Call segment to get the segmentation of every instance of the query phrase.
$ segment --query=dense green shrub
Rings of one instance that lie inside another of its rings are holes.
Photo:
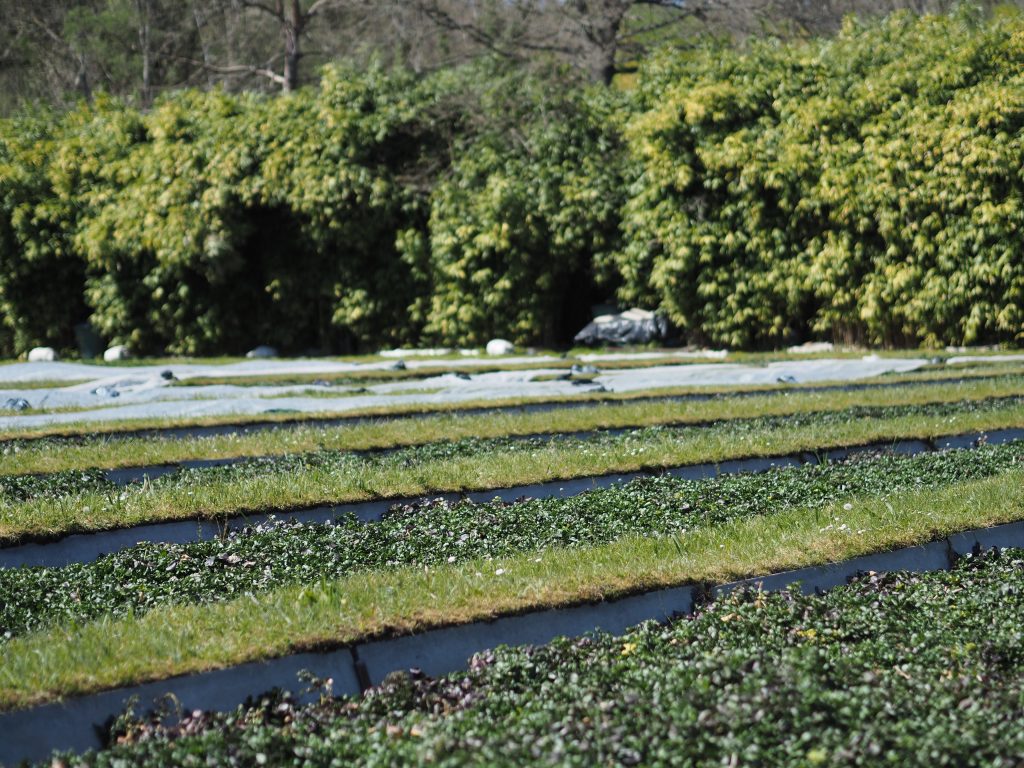
[[[450,174],[433,190],[428,247],[434,289],[425,333],[432,339],[463,345],[478,345],[497,335],[520,343],[541,342],[552,345],[564,341],[590,320],[590,305],[605,295],[598,287],[594,263],[619,246],[618,217],[624,194],[615,111],[623,100],[605,91],[554,90],[539,82],[518,75],[492,78],[478,96],[485,127],[462,143]]]
[[[407,76],[326,70],[320,89],[279,99],[186,92],[164,100],[144,119],[146,138],[105,169],[104,180],[85,193],[95,211],[81,227],[77,243],[93,271],[88,290],[95,323],[105,336],[142,348],[189,353],[240,351],[262,340],[289,350],[343,348],[355,342],[400,341],[414,331],[404,314],[418,287],[405,280],[396,247],[396,232],[409,225],[411,195],[395,178],[420,150],[411,125],[417,118],[416,87]]]
[[[48,115],[35,115],[7,123],[0,133],[0,353],[8,354],[40,345],[67,347],[72,343],[73,326],[87,315],[84,300],[84,263],[70,242],[80,214],[80,202],[76,194],[76,176],[88,173],[89,169],[76,163],[76,135],[88,134],[88,115],[74,111],[58,123]]]
[[[327,69],[318,87],[278,98],[186,91],[166,95],[147,113],[104,98],[62,116],[26,116],[0,125],[0,354],[19,353],[40,342],[69,347],[74,324],[90,318],[106,340],[128,343],[140,352],[231,353],[265,341],[288,351],[363,349],[394,343],[477,344],[500,335],[524,344],[565,342],[588,318],[589,307],[617,292],[620,303],[663,310],[692,341],[739,347],[765,347],[816,337],[883,345],[1007,342],[1024,340],[1024,267],[1019,236],[1024,220],[1024,17],[1009,12],[990,21],[963,10],[951,16],[894,15],[882,23],[848,23],[834,39],[784,44],[774,41],[661,52],[644,62],[632,92],[582,88],[487,61],[418,78],[404,71]]]
[[[649,64],[639,86],[647,107],[629,125],[630,145],[643,170],[625,213],[629,245],[620,256],[626,296],[658,303],[682,327],[699,339],[736,346],[771,345],[815,334],[878,344],[1018,341],[1023,333],[1024,262],[1017,233],[1024,222],[1024,178],[1020,173],[1024,133],[1024,25],[1017,16],[986,24],[964,12],[947,18],[895,15],[882,24],[862,26],[850,21],[835,40],[788,46],[758,42],[746,53],[720,47],[684,58],[667,54]]]

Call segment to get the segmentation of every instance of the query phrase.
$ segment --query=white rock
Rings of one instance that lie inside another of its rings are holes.
[[[514,350],[514,345],[509,341],[502,339],[491,339],[486,346],[486,353],[489,355],[506,355],[511,354]]]
[[[30,350],[28,354],[28,362],[55,362],[58,358],[56,351],[50,347],[37,347]]]
[[[126,345],[117,345],[107,349],[103,355],[104,362],[115,362],[129,359],[131,355]]]
[[[246,353],[246,357],[250,359],[266,359],[279,357],[278,352],[274,347],[266,345],[260,345]]]

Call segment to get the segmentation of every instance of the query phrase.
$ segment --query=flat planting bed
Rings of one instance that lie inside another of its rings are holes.
[[[118,745],[103,753],[67,758],[69,765],[107,766],[134,765],[260,764],[346,765],[444,764],[519,765],[539,762],[572,765],[702,764],[845,765],[1015,765],[1024,760],[1024,733],[1018,724],[1024,692],[1024,551],[1012,550],[965,561],[948,573],[870,575],[820,597],[794,593],[738,593],[703,607],[697,616],[664,626],[648,625],[620,637],[599,634],[538,647],[500,649],[477,656],[466,672],[438,680],[413,673],[396,675],[362,699],[342,698],[300,708],[286,697],[269,697],[230,714],[189,713],[168,727],[128,719],[117,724]]]
[[[296,426],[292,429],[199,438],[140,437],[113,439],[108,434],[9,442],[3,446],[3,474],[30,474],[97,468],[150,468],[154,474],[172,469],[180,462],[234,461],[246,457],[328,450],[374,450],[455,439],[550,434],[606,429],[692,423],[842,409],[857,406],[910,405],[1003,397],[1024,393],[1024,376],[1009,376],[954,383],[931,383],[899,388],[865,385],[864,389],[815,391],[800,390],[771,394],[754,393],[741,398],[718,395],[705,399],[662,398],[613,403],[565,404],[540,411],[507,410],[473,415],[437,415],[416,419],[382,419],[330,427]]]
[[[771,591],[802,580],[805,592],[835,587],[860,570],[945,569],[974,544],[1024,546],[1024,381],[1018,368],[956,382],[928,380],[941,369],[898,376],[898,384],[688,393],[684,397],[559,404],[194,437],[85,435],[6,442],[0,474],[0,563],[42,562],[45,566],[0,568],[0,734],[0,760],[43,759],[55,745],[80,750],[98,745],[95,728],[138,697],[140,715],[165,693],[179,697],[183,711],[119,719],[100,753],[62,755],[55,765],[488,764],[782,764],[1017,765],[1024,752],[1013,718],[1024,702],[1020,633],[1024,612],[1024,551],[977,555],[944,574],[870,576],[821,597],[746,591],[747,578]],[[221,713],[276,685],[299,691],[302,669],[331,680],[296,694],[269,694],[243,709]],[[640,620],[673,621],[620,634]]]
[[[379,522],[365,525],[351,518],[332,525],[280,524],[246,529],[223,539],[186,545],[145,545],[104,557],[92,563],[58,568],[0,569],[0,643],[30,631],[70,621],[79,622],[107,615],[138,615],[158,605],[227,601],[239,595],[263,593],[285,585],[342,577],[355,572],[409,566],[430,567],[560,548],[580,548],[609,543],[628,536],[677,537],[734,520],[802,508],[813,514],[841,500],[952,485],[1024,468],[1024,442],[997,447],[914,456],[890,455],[858,457],[848,461],[697,481],[666,478],[646,479],[569,498],[552,498],[512,503],[431,502],[392,510]]]
[[[183,471],[134,488],[115,488],[99,473],[76,474],[69,479],[6,478],[6,499],[0,502],[0,541],[11,544],[31,538],[53,538],[70,532],[121,528],[160,520],[217,518],[245,512],[267,512],[337,504],[349,501],[411,497],[438,491],[480,490],[747,457],[770,456],[911,437],[923,438],[1009,426],[1024,426],[1024,404],[1019,397],[895,407],[859,407],[840,411],[729,421],[706,427],[656,428],[586,437],[533,440],[510,439],[470,440],[417,446],[377,456],[358,456],[342,451],[256,460],[221,468]],[[79,493],[62,495],[74,483],[82,483]]]

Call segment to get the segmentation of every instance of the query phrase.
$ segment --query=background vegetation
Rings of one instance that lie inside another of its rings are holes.
[[[146,353],[234,353],[263,342],[291,352],[353,350],[400,343],[479,344],[496,335],[527,343],[564,344],[602,301],[660,309],[691,342],[754,348],[821,338],[885,345],[1019,342],[1024,336],[1024,270],[1019,233],[1024,225],[1024,17],[1005,8],[990,15],[964,8],[951,15],[892,14],[882,23],[848,20],[833,37],[731,40],[708,34],[637,57],[612,52],[618,74],[640,64],[628,87],[605,87],[607,71],[557,56],[519,65],[515,38],[456,66],[416,67],[394,62],[326,65],[314,83],[279,96],[225,85],[116,97],[93,93],[72,107],[22,107],[0,123],[0,355],[18,354],[35,345],[74,346],[74,325],[89,320],[105,340]]]

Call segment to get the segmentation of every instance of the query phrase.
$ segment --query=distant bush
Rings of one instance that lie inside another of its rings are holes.
[[[81,214],[81,201],[77,193],[78,178],[91,172],[86,164],[78,165],[78,136],[87,131],[90,115],[77,111],[58,121],[44,114],[8,122],[0,132],[0,353],[8,355],[39,345],[71,346],[74,325],[89,314],[84,301],[85,263],[71,242]]]
[[[836,39],[793,47],[760,42],[744,53],[721,48],[688,56],[664,55],[647,64],[640,83],[643,108],[628,127],[629,145],[643,169],[626,208],[627,247],[619,256],[626,298],[657,304],[697,339],[740,347],[773,345],[814,336],[889,345],[1019,341],[1024,335],[1024,174],[1024,25],[1018,15],[989,24],[962,12],[950,17],[918,17],[899,13],[878,26],[848,23]]]
[[[396,178],[421,148],[416,137],[418,106],[407,99],[416,89],[409,77],[327,70],[320,89],[281,99],[186,92],[162,101],[143,120],[143,138],[106,168],[102,182],[83,192],[91,214],[79,229],[76,244],[90,266],[88,295],[94,323],[104,336],[142,349],[194,353],[239,351],[262,341],[291,351],[345,349],[358,345],[409,340],[416,332],[404,315],[418,288],[405,275],[396,246],[396,233],[415,222],[411,193]]]
[[[589,305],[610,299],[665,312],[691,341],[736,347],[768,347],[817,337],[882,345],[1021,342],[1024,333],[1024,19],[1010,13],[989,21],[962,11],[946,18],[898,14],[879,24],[848,23],[835,39],[789,44],[762,40],[737,49],[714,43],[693,51],[663,51],[643,63],[634,90],[580,89],[488,61],[417,79],[405,71],[327,69],[319,87],[283,97],[185,91],[164,96],[148,113],[106,98],[63,115],[27,115],[0,124],[0,355],[18,354],[37,344],[71,347],[74,325],[88,319],[108,342],[127,343],[140,353],[235,353],[262,342],[293,352],[366,350],[384,344],[478,344],[499,335],[523,344],[565,342],[588,319]]]
[[[498,335],[522,343],[541,342],[552,346],[565,341],[591,319],[589,306],[609,294],[594,264],[619,247],[619,211],[625,199],[621,162],[623,155],[615,125],[615,111],[622,100],[603,89],[558,91],[537,82],[507,77],[495,77],[479,85],[478,104],[484,127],[462,141],[451,168],[433,189],[428,236],[421,246],[426,248],[433,290],[426,319],[425,334],[438,342],[477,346]]]

